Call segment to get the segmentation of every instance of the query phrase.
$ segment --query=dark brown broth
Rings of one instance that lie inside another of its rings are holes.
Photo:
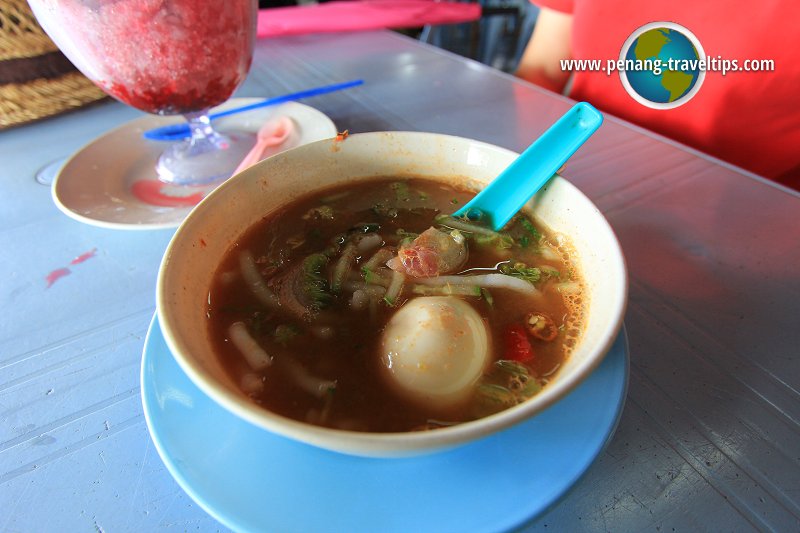
[[[214,346],[228,372],[236,381],[253,372],[228,338],[227,328],[235,321],[243,321],[253,336],[276,363],[259,374],[264,384],[263,392],[250,394],[255,403],[284,416],[334,427],[377,432],[406,431],[428,425],[428,421],[461,422],[481,416],[472,402],[447,411],[423,408],[385,386],[378,349],[382,329],[396,309],[381,303],[373,317],[368,310],[350,310],[350,292],[338,294],[314,320],[301,320],[264,308],[237,274],[241,250],[251,250],[265,279],[281,274],[306,257],[325,249],[348,229],[364,224],[377,225],[386,244],[397,245],[399,230],[420,233],[431,226],[435,215],[454,211],[475,193],[455,189],[432,181],[417,179],[401,181],[410,189],[394,186],[399,180],[386,178],[330,189],[296,201],[250,228],[230,251],[218,270],[210,293],[209,330]],[[552,287],[558,282],[552,279],[538,284],[545,296],[534,301],[503,289],[491,290],[492,305],[484,298],[465,296],[489,325],[494,360],[504,358],[504,329],[510,324],[521,324],[530,311],[546,311],[563,328],[575,321],[561,294]],[[513,260],[535,265],[550,265],[565,276],[574,274],[563,260],[547,260],[534,251],[534,244],[522,249],[517,243],[511,250],[498,251],[495,246],[470,246],[469,259],[464,269],[488,269],[495,272],[497,263],[513,252]],[[563,330],[554,342],[531,340],[536,356],[530,365],[532,375],[543,382],[557,370],[565,355]],[[336,382],[336,389],[321,399],[299,389],[285,373],[280,360],[293,357],[311,376]],[[334,333],[330,340],[319,339],[309,332],[314,323],[330,324]],[[323,205],[332,208],[334,220],[304,215]],[[298,334],[289,339],[276,339],[277,327],[294,329]],[[399,305],[414,295],[405,289]],[[372,252],[357,260],[361,266]],[[552,242],[552,236],[545,236],[542,243]]]

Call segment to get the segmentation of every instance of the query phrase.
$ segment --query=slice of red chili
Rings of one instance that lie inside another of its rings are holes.
[[[505,329],[504,336],[504,358],[508,360],[518,361],[523,363],[531,361],[534,357],[534,353],[526,331],[522,325],[516,324],[511,324]]]

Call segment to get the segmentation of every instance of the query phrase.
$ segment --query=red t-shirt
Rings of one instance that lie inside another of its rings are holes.
[[[617,73],[575,71],[570,97],[587,101],[612,114],[638,124],[756,173],[800,189],[800,53],[796,44],[800,6],[793,0],[763,0],[757,3],[706,2],[695,0],[674,0],[667,2],[635,2],[628,0],[534,0],[538,4],[559,11],[573,14],[572,57],[578,59],[619,59],[621,49],[627,38],[638,28],[648,23],[664,21],[673,22],[685,27],[697,37],[708,58],[736,59],[741,67],[745,59],[768,59],[774,61],[774,71],[748,72],[706,72],[705,80],[693,98],[680,107],[663,110],[651,109],[635,101],[625,90]]]

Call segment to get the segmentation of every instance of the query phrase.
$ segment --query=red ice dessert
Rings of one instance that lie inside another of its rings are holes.
[[[163,115],[192,113],[226,101],[247,74],[252,58],[252,45],[255,29],[253,0],[227,0],[223,2],[198,2],[194,0],[60,0],[56,3],[44,2],[44,9],[37,9],[37,16],[68,57],[101,88],[122,102],[146,112]]]

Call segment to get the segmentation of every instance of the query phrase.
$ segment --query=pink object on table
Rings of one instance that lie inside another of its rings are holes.
[[[258,38],[313,33],[338,32],[410,27],[468,22],[479,19],[481,15],[481,7],[479,3],[442,2],[431,0],[353,0],[303,6],[263,9],[259,11],[257,31]]]
[[[258,133],[256,143],[240,164],[233,172],[234,175],[242,171],[263,159],[269,156],[279,152],[289,147],[283,145],[295,143],[287,143],[291,139],[296,140],[297,134],[297,129],[292,118],[281,116],[265,123],[260,129]]]

